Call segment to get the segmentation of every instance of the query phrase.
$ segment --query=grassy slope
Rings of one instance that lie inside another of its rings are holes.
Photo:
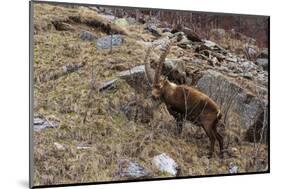
[[[90,31],[99,37],[107,34],[82,24],[72,23],[74,31],[58,31],[50,24],[52,20],[64,20],[70,15],[79,15],[96,16],[95,12],[87,8],[68,8],[36,4],[35,8],[34,63],[34,76],[36,81],[34,87],[35,113],[43,115],[50,120],[58,123],[59,129],[48,129],[41,132],[34,132],[35,185],[44,184],[56,184],[80,182],[107,181],[119,179],[116,174],[118,160],[125,158],[135,160],[151,171],[154,177],[168,176],[159,172],[152,166],[151,159],[160,153],[166,153],[174,159],[181,167],[183,176],[228,173],[228,166],[231,161],[239,167],[239,172],[252,171],[261,171],[264,167],[251,166],[254,149],[252,144],[244,143],[231,143],[231,147],[238,148],[238,157],[228,157],[224,159],[214,158],[207,161],[205,156],[209,143],[202,129],[186,124],[181,138],[175,138],[173,132],[175,123],[162,106],[160,113],[156,115],[148,125],[138,121],[134,122],[127,120],[126,116],[119,110],[120,105],[125,104],[136,95],[134,91],[125,81],[118,81],[116,90],[103,93],[94,92],[93,97],[88,102],[87,97],[93,69],[97,71],[97,85],[103,81],[113,78],[118,71],[110,68],[115,64],[122,64],[123,67],[128,68],[134,65],[142,64],[145,51],[144,47],[135,42],[139,39],[152,39],[153,37],[143,31],[143,26],[139,25],[126,26],[130,34],[124,38],[126,42],[121,46],[114,48],[112,54],[107,50],[97,50],[93,42],[82,41],[79,37],[80,31],[85,30]],[[85,62],[85,66],[77,72],[46,82],[40,82],[40,78],[62,69],[63,65]],[[266,146],[262,146],[260,153],[261,160],[267,161],[266,152]],[[87,104],[91,102],[86,123],[82,123]],[[59,150],[54,146],[55,142],[65,145],[65,150]],[[90,146],[90,149],[80,150],[76,149],[78,145]]]

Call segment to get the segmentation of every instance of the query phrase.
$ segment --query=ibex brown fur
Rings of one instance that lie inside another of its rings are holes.
[[[222,136],[218,133],[216,128],[222,116],[220,109],[216,103],[210,98],[206,95],[198,90],[192,87],[185,85],[177,85],[171,82],[166,79],[160,79],[160,75],[163,63],[169,51],[170,47],[170,42],[166,48],[164,52],[161,56],[155,72],[154,79],[152,75],[153,71],[148,62],[148,53],[146,56],[145,61],[145,67],[147,76],[150,83],[153,81],[152,86],[152,97],[154,100],[159,99],[166,104],[166,106],[170,114],[176,119],[177,123],[177,134],[180,135],[182,131],[183,123],[184,119],[190,121],[199,126],[202,126],[210,140],[210,150],[209,155],[212,156],[213,154],[216,140],[218,140],[220,148],[221,154],[223,149],[223,140]],[[147,53],[151,52],[149,50]]]

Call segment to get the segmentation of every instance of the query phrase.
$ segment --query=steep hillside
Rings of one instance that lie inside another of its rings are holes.
[[[188,39],[189,35],[185,32],[172,33],[149,21],[142,23],[131,17],[117,18],[110,9],[77,6],[69,7],[35,3],[34,12],[34,136],[34,185],[75,183],[166,177],[223,174],[268,171],[268,146],[266,142],[267,122],[267,91],[268,73],[260,63],[236,49],[243,48],[243,41],[232,38],[228,32],[221,47],[211,41],[194,42]],[[195,87],[211,96],[222,108],[227,126],[218,130],[224,135],[225,149],[224,159],[218,156],[218,145],[215,157],[208,159],[209,140],[201,127],[186,122],[181,137],[175,135],[175,120],[169,115],[163,103],[153,112],[148,84],[142,67],[148,46],[152,44],[156,46],[150,58],[152,67],[161,53],[161,43],[173,35],[182,35],[183,41],[178,45],[173,46],[166,60],[167,69],[179,70],[185,74],[187,80],[195,78]],[[176,173],[161,170],[155,163],[155,157],[164,153],[176,163]],[[266,52],[255,56],[265,61]],[[125,71],[140,65],[140,71]],[[263,51],[253,45],[256,53]],[[201,48],[207,46],[206,52]]]

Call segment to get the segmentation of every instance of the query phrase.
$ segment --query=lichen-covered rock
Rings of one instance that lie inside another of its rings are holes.
[[[121,26],[125,26],[129,25],[128,21],[124,18],[121,18],[114,20],[113,24],[114,23]]]

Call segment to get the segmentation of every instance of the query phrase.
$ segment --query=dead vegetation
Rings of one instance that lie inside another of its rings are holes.
[[[124,179],[116,175],[117,163],[120,159],[129,159],[134,160],[150,171],[153,178],[169,176],[154,168],[151,161],[154,156],[164,152],[176,161],[181,169],[180,176],[208,175],[229,173],[229,164],[235,164],[239,169],[239,173],[261,171],[267,171],[268,159],[267,155],[268,149],[266,144],[258,144],[258,153],[253,143],[243,141],[243,133],[234,120],[230,130],[223,131],[228,135],[228,149],[224,160],[217,157],[207,159],[204,152],[209,148],[208,141],[202,128],[194,126],[188,122],[184,124],[182,137],[176,138],[174,134],[175,126],[175,121],[168,113],[165,106],[160,105],[157,112],[151,112],[151,102],[146,93],[140,93],[124,80],[118,80],[115,88],[107,90],[97,90],[101,84],[114,78],[119,71],[143,64],[147,46],[138,41],[146,42],[156,38],[152,35],[146,32],[142,24],[123,26],[116,25],[92,9],[85,7],[64,7],[45,4],[35,4],[34,25],[34,99],[35,103],[34,112],[57,122],[59,128],[47,129],[42,132],[34,132],[34,185],[59,184],[64,184],[82,182],[109,181]],[[96,48],[94,42],[80,40],[79,31],[89,31],[98,38],[108,35],[117,34],[123,34],[124,43],[118,47],[102,50]],[[194,54],[188,49],[184,51],[178,47],[172,47],[169,58],[181,57],[186,58]],[[154,49],[151,59],[159,54],[160,49]],[[60,148],[55,143],[60,143],[64,147]],[[191,74],[196,73],[196,68]],[[253,160],[253,156],[258,157]]]

